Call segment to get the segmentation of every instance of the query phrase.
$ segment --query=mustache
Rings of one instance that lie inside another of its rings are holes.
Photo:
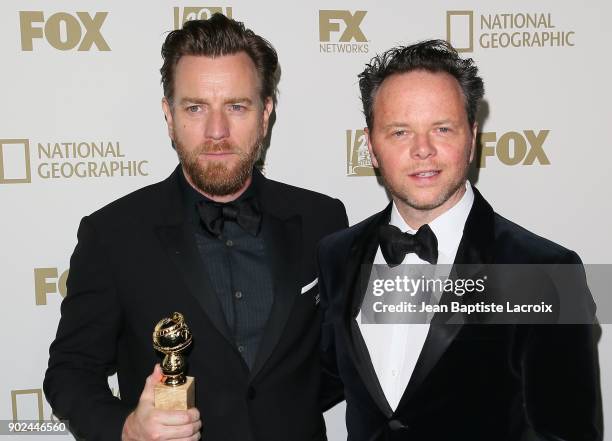
[[[234,146],[226,140],[216,142],[212,141],[208,141],[201,145],[199,149],[199,153],[228,153],[243,154],[242,150]]]

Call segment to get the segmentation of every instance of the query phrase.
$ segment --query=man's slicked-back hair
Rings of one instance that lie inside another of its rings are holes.
[[[229,55],[245,52],[252,60],[257,70],[260,82],[260,96],[263,104],[267,98],[271,98],[275,103],[276,99],[279,73],[277,52],[269,42],[249,29],[245,28],[244,24],[216,12],[210,19],[186,21],[181,29],[170,32],[162,46],[161,54],[164,61],[160,71],[164,95],[169,102],[173,103],[175,70],[180,58],[187,55],[214,57]]]
[[[474,124],[479,102],[484,94],[484,82],[478,75],[478,69],[471,58],[462,59],[451,45],[442,40],[428,40],[408,46],[398,46],[372,58],[363,72],[358,75],[364,114],[368,128],[372,130],[375,116],[373,110],[375,98],[379,88],[385,79],[392,75],[422,70],[434,73],[443,72],[450,74],[458,81],[463,93],[468,121],[471,127]]]

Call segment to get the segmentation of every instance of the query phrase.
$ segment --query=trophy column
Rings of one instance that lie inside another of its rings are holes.
[[[192,343],[192,335],[185,322],[182,314],[174,312],[171,317],[160,320],[155,327],[153,334],[153,345],[155,349],[165,355],[161,367],[164,376],[161,382],[155,386],[154,394],[155,408],[167,410],[185,410],[195,406],[195,383],[194,378],[185,375],[186,365],[185,358],[182,354]]]

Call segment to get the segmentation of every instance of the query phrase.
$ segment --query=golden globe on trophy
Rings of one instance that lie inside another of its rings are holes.
[[[192,334],[187,326],[181,313],[174,312],[171,317],[160,320],[153,331],[153,347],[158,351],[165,354],[161,367],[164,376],[160,384],[155,386],[154,396],[155,408],[167,410],[185,410],[195,406],[195,385],[194,378],[185,375],[186,366],[185,357],[181,354],[186,351],[192,342]]]

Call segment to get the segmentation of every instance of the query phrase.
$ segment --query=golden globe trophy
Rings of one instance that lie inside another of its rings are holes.
[[[195,406],[195,385],[194,378],[185,375],[186,363],[183,354],[192,343],[192,334],[187,326],[181,313],[174,312],[170,318],[164,318],[156,324],[153,334],[153,345],[155,349],[165,355],[161,367],[164,376],[161,382],[155,386],[154,395],[155,408],[167,410],[185,410]]]

